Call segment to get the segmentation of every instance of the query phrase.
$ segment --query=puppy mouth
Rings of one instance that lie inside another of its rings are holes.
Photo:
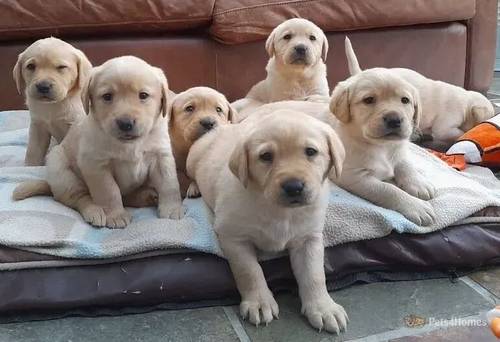
[[[306,66],[310,64],[308,58],[303,56],[292,56],[289,61],[289,64],[296,65],[302,65]]]
[[[57,102],[55,98],[51,96],[45,95],[38,95],[37,98],[38,101],[43,102],[51,103],[52,102]]]
[[[128,142],[133,141],[139,138],[141,136],[134,134],[122,134],[118,136],[118,139],[121,141]]]

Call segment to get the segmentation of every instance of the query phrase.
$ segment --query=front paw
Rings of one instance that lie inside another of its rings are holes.
[[[124,228],[129,224],[130,224],[132,217],[130,213],[126,210],[124,209],[120,209],[106,214],[106,226],[113,229],[118,228]]]
[[[331,333],[338,333],[345,330],[348,321],[348,317],[343,307],[335,302],[330,296],[326,296],[319,298],[303,303],[302,312],[305,315],[312,326],[320,331],[323,329]]]
[[[87,208],[82,209],[81,214],[82,216],[85,221],[93,226],[98,227],[102,227],[106,225],[106,215],[103,209],[95,204],[91,204],[86,207]]]
[[[435,222],[436,217],[435,214],[434,209],[430,203],[417,198],[409,203],[401,203],[400,207],[396,210],[402,214],[409,220],[420,226],[428,226]]]
[[[181,202],[177,203],[179,204],[171,204],[160,206],[158,208],[158,216],[161,218],[165,218],[177,220],[183,218],[184,214],[184,207],[183,207]]]
[[[435,187],[429,182],[423,179],[417,178],[405,178],[396,183],[400,188],[409,194],[420,199],[425,200],[429,200],[435,197]]]
[[[272,318],[278,318],[279,314],[279,307],[270,290],[267,288],[242,297],[242,300],[240,304],[240,313],[243,319],[247,319],[253,324],[257,326],[262,322],[266,324],[266,325],[274,319]]]
[[[187,190],[187,192],[186,194],[188,198],[195,198],[200,197],[201,194],[197,185],[196,182],[191,182]]]

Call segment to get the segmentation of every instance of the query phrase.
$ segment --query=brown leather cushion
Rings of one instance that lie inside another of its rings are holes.
[[[475,14],[475,0],[332,0],[297,0],[293,1],[273,0],[217,0],[215,4],[213,23],[210,29],[212,35],[218,40],[225,43],[233,44],[263,39],[270,33],[273,28],[283,21],[295,17],[307,18],[314,22],[325,31],[354,30],[382,27],[401,26],[444,22],[471,19]]]
[[[0,40],[4,40],[45,37],[49,35],[60,36],[91,34],[136,33],[166,32],[205,26],[210,23],[215,0],[147,0],[78,0],[2,0],[0,4]]]

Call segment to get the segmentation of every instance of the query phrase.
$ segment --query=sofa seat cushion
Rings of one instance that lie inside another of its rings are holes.
[[[58,36],[99,35],[122,33],[140,33],[169,32],[208,26],[210,22],[215,0],[147,0],[78,0],[5,0],[0,2],[0,40],[25,39],[41,38],[50,35]]]
[[[336,31],[366,29],[382,27],[403,26],[465,20],[472,18],[475,14],[476,0],[332,0],[328,1],[324,0],[217,0],[215,4],[213,21],[210,30],[216,40],[229,44],[235,44],[263,39],[270,33],[272,29],[284,20],[295,17],[309,18],[325,31]]]

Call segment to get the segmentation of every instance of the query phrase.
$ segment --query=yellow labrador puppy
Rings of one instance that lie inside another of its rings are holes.
[[[122,196],[135,197],[152,187],[158,195],[158,216],[164,218],[178,219],[183,216],[183,212],[175,168],[175,162],[171,149],[168,132],[167,103],[168,85],[162,71],[135,57],[127,56],[112,59],[94,69],[82,98],[89,114],[77,125],[72,126],[63,142],[52,149],[47,158],[47,181],[54,198],[64,204],[79,211],[86,222],[98,227],[121,228],[131,223],[131,215],[123,207]],[[47,187],[42,181],[22,183],[14,192],[15,199],[47,193]]]
[[[416,87],[420,95],[422,107],[422,116],[419,126],[421,133],[432,136],[437,146],[448,146],[455,142],[459,137],[476,125],[494,116],[495,112],[492,104],[486,97],[479,93],[474,91],[468,91],[460,87],[443,82],[429,79],[418,73],[410,69],[402,68],[393,68],[389,70]],[[361,72],[359,64],[349,39],[346,36],[345,46],[349,67],[351,75]],[[377,68],[374,70],[380,70],[384,68]]]
[[[214,228],[225,256],[228,260],[241,296],[240,313],[254,324],[268,323],[278,316],[279,308],[267,284],[257,258],[257,250],[277,252],[288,249],[293,270],[298,283],[303,312],[313,327],[331,332],[338,332],[346,327],[347,316],[343,308],[332,300],[326,289],[324,269],[323,227],[329,194],[329,177],[336,179],[341,172],[345,150],[331,127],[307,115],[286,110],[281,110],[267,116],[255,124],[227,125],[205,135],[193,145],[188,156],[187,169],[189,176],[197,182],[203,198],[215,214]]]
[[[191,182],[186,174],[186,161],[188,153],[193,143],[204,134],[216,128],[221,125],[225,125],[236,121],[236,112],[229,103],[224,95],[211,88],[205,87],[193,87],[175,96],[170,107],[170,116],[169,131],[171,139],[173,152],[175,158],[179,182],[182,196],[185,196],[188,188]],[[199,195],[197,192],[189,193],[190,197],[195,197]]]
[[[265,47],[270,57],[266,67],[267,78],[253,86],[244,99],[239,100],[234,103],[236,109],[244,117],[251,111],[262,104],[285,100],[315,100],[319,98],[328,98],[329,90],[326,74],[326,67],[325,62],[328,50],[328,41],[323,31],[311,21],[299,18],[295,18],[283,22],[274,29],[266,41]]]
[[[25,165],[32,166],[44,165],[47,151],[52,137],[59,143],[63,140],[70,126],[85,116],[81,98],[81,91],[86,82],[92,66],[82,51],[61,40],[54,38],[45,38],[37,41],[20,54],[13,70],[13,76],[20,94],[25,95],[31,118],[29,130],[29,138],[25,160]]]
[[[431,224],[435,218],[434,210],[427,201],[433,197],[435,192],[433,187],[416,169],[408,155],[409,138],[420,120],[421,106],[417,89],[388,69],[370,69],[359,73],[338,84],[332,93],[330,109],[340,122],[336,130],[345,146],[347,156],[345,160],[343,172],[338,183],[347,190],[380,206],[397,211],[416,224],[424,226]]]

